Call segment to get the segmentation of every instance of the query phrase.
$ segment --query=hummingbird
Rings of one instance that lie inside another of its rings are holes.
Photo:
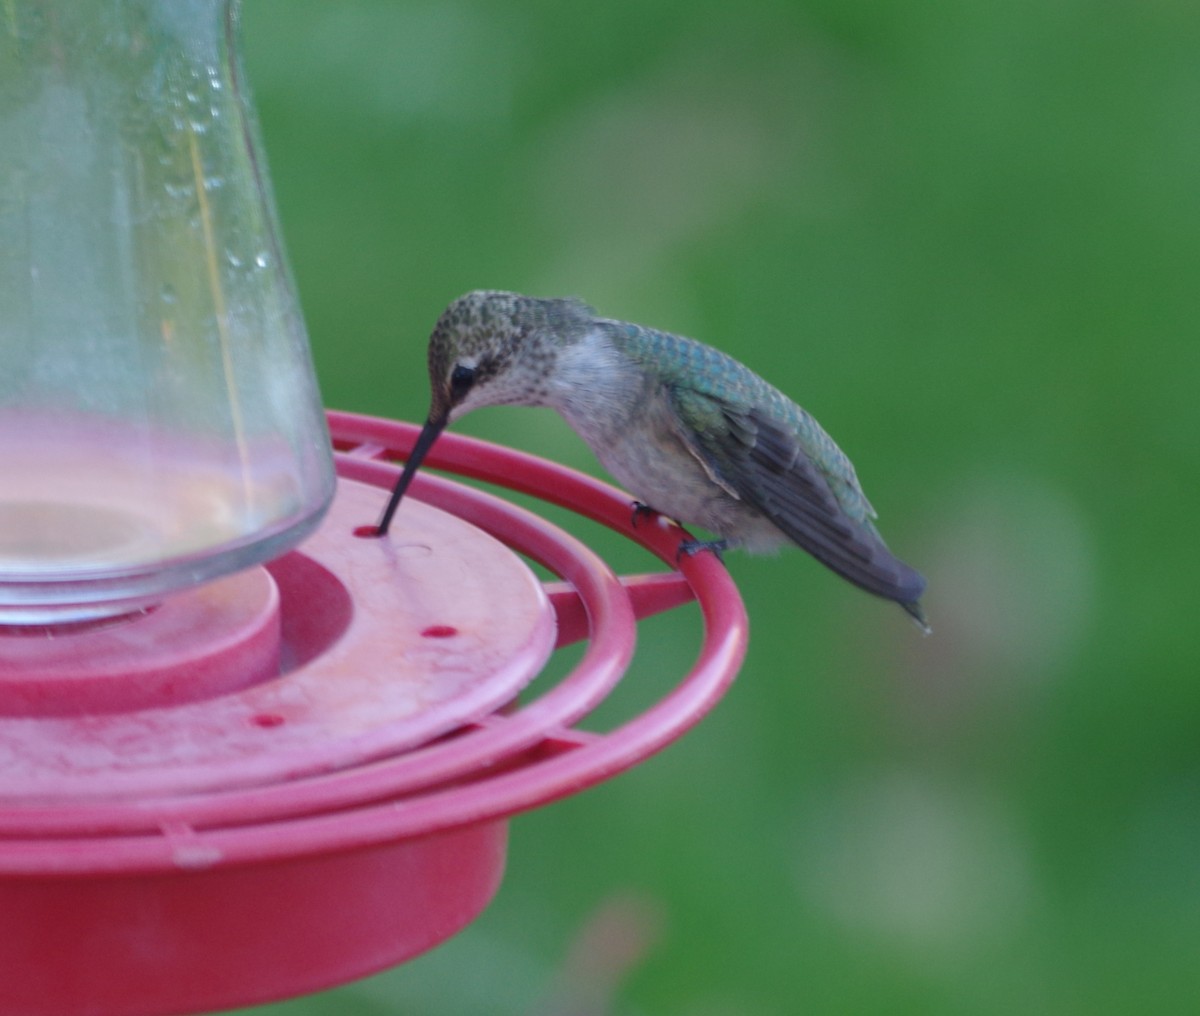
[[[535,298],[505,291],[477,290],[455,299],[441,314],[428,341],[431,410],[376,528],[383,536],[414,474],[445,426],[470,411],[492,405],[546,406],[557,411],[588,445],[604,467],[635,498],[632,521],[651,511],[715,534],[716,539],[681,541],[680,553],[739,548],[757,554],[795,543],[855,586],[899,604],[927,634],[929,629],[919,603],[926,579],[890,552],[873,523],[876,513],[863,492],[851,461],[809,413],[737,360],[692,338],[600,316],[581,300]]]

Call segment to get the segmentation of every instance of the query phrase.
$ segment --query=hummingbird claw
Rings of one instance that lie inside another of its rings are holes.
[[[632,528],[637,529],[639,524],[639,520],[645,517],[658,514],[656,510],[640,500],[634,500],[631,504],[631,524]]]
[[[676,563],[685,555],[690,557],[702,551],[707,550],[711,551],[718,560],[723,562],[722,554],[728,548],[728,541],[724,539],[706,540],[686,539],[681,541],[677,548]]]

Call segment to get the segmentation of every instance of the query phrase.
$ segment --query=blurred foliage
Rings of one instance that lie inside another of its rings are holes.
[[[891,4],[870,0],[751,0],[739,5],[673,0],[597,4],[248,0],[244,48],[324,396],[330,406],[419,420],[427,408],[424,342],[443,305],[468,288],[583,296],[606,314],[697,336],[745,360],[813,411],[855,460],[891,545],[927,573],[934,637],[923,640],[897,610],[847,587],[798,552],[771,559],[730,556],[753,621],[751,652],[733,692],[695,731],[645,766],[588,793],[513,821],[509,873],[495,903],[473,927],[424,958],[351,986],[257,1011],[284,1014],[496,1014],[1089,1013],[1195,1012],[1200,1000],[1200,652],[1184,613],[1195,592],[1197,282],[1200,253],[1200,7],[1176,0],[1129,4],[1080,0]],[[596,472],[585,447],[550,413],[516,409],[478,412],[458,428]],[[698,636],[687,611],[646,628],[628,702],[689,666]],[[637,550],[601,534],[601,549],[626,571],[652,567]],[[614,940],[627,951],[606,967]]]

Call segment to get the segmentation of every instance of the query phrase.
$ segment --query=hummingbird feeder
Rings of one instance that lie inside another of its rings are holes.
[[[631,520],[629,497],[602,483],[527,455],[456,435],[443,436],[427,460],[431,466],[536,496],[627,533],[672,568],[620,578],[588,546],[529,510],[455,480],[420,474],[386,538],[364,524],[376,516],[418,431],[413,425],[321,410],[237,48],[237,4],[226,0],[6,0],[0,9],[0,457],[6,478],[0,493],[0,1012],[8,1016],[142,1016],[209,1011],[312,992],[403,961],[449,937],[479,915],[502,879],[509,816],[581,790],[637,763],[687,730],[725,691],[744,655],[747,622],[735,586],[712,555],[676,558],[682,529]],[[588,729],[585,718],[619,683],[633,655],[638,618],[697,599],[704,635],[696,663],[661,701],[606,733]],[[536,677],[555,647],[583,640],[588,648],[569,675],[544,688]],[[521,554],[557,577],[541,582]]]

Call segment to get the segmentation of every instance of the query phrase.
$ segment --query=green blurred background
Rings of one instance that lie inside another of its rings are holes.
[[[657,758],[597,789],[514,821],[508,875],[493,906],[462,935],[411,964],[324,994],[254,1011],[286,1016],[398,1014],[753,1016],[801,1013],[1151,1013],[1200,1011],[1200,662],[1188,603],[1196,604],[1197,333],[1200,251],[1200,7],[1184,1],[980,0],[969,2],[611,0],[608,4],[248,0],[244,47],[324,397],[330,406],[420,421],[426,410],[425,338],[446,302],[477,286],[583,297],[606,314],[691,334],[742,358],[814,412],[854,459],[890,544],[927,574],[934,637],[923,640],[900,612],[845,585],[801,553],[728,560],[753,621],[750,654],[733,691],[697,729]],[[651,700],[690,665],[699,636],[693,610],[651,623],[612,719]],[[585,446],[547,411],[493,409],[469,417],[458,428],[597,472]],[[582,529],[622,571],[652,570],[656,562],[618,536]]]

